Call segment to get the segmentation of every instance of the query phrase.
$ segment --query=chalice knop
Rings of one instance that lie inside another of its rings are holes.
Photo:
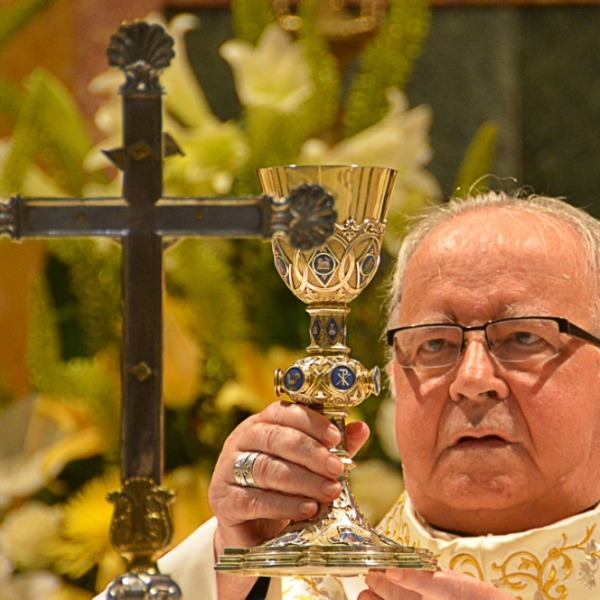
[[[216,565],[217,570],[244,575],[264,576],[325,575],[352,576],[365,573],[370,569],[394,567],[436,570],[436,561],[428,551],[413,547],[402,546],[376,532],[358,508],[349,486],[348,475],[354,464],[347,452],[345,441],[345,423],[349,408],[380,392],[381,376],[378,367],[368,370],[358,361],[349,357],[350,350],[346,344],[346,318],[350,310],[347,306],[371,281],[378,267],[387,210],[396,175],[394,170],[376,167],[340,166],[288,166],[259,169],[258,174],[263,191],[284,203],[299,195],[312,205],[335,206],[337,218],[332,235],[315,248],[304,250],[284,234],[274,236],[272,242],[275,265],[282,279],[297,297],[306,303],[310,319],[308,356],[275,375],[275,393],[288,395],[293,402],[304,404],[324,414],[341,431],[341,442],[331,450],[345,462],[345,471],[340,479],[342,494],[329,505],[324,505],[316,516],[305,522],[293,522],[277,537],[253,548],[227,548]]]

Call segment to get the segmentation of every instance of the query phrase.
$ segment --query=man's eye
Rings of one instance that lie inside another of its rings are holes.
[[[435,353],[442,352],[448,349],[451,345],[449,341],[445,339],[440,338],[424,341],[419,347],[419,352],[428,353]]]
[[[544,341],[540,336],[533,333],[525,331],[515,332],[506,342],[512,342],[521,345],[526,346],[530,346]]]

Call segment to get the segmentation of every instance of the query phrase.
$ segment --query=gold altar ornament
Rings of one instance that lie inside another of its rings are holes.
[[[353,576],[366,573],[371,569],[395,567],[436,570],[436,561],[427,550],[399,545],[374,530],[360,511],[349,487],[348,475],[354,464],[346,451],[345,424],[349,408],[360,403],[372,394],[378,395],[381,388],[381,376],[378,367],[368,370],[349,356],[350,350],[346,344],[346,318],[349,312],[348,303],[362,292],[372,279],[378,267],[388,205],[396,175],[395,170],[376,167],[341,166],[289,166],[260,169],[258,175],[264,193],[284,201],[299,193],[325,207],[335,204],[337,219],[332,236],[312,250],[297,248],[286,234],[275,234],[272,241],[275,266],[284,282],[300,300],[306,303],[310,319],[308,356],[274,375],[276,394],[289,396],[293,402],[307,405],[325,415],[341,432],[341,442],[330,451],[340,457],[346,468],[340,479],[342,494],[307,522],[292,522],[278,537],[253,548],[227,548],[217,563],[217,570],[239,575],[266,576],[328,575]]]
[[[350,41],[368,35],[373,35],[384,20],[387,8],[387,0],[362,0],[353,7],[346,7],[345,2],[338,0],[321,0],[319,26],[320,34],[329,41]],[[279,24],[283,29],[292,33],[296,33],[302,28],[302,19],[293,9],[291,0],[273,0],[273,6]]]

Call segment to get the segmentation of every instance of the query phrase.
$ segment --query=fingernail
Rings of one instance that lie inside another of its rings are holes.
[[[339,477],[344,471],[344,465],[341,460],[337,456],[332,455],[327,458],[326,468],[333,476]]]
[[[332,497],[338,494],[341,490],[341,486],[339,482],[335,481],[328,481],[322,485],[322,489],[323,493],[327,495]]]
[[[330,446],[335,446],[340,442],[341,436],[340,431],[334,425],[330,425],[323,434],[323,438],[326,444]]]
[[[299,512],[304,515],[310,516],[315,513],[318,506],[316,502],[307,500],[303,501],[299,504]]]

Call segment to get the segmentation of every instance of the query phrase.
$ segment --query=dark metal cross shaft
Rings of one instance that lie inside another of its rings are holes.
[[[301,197],[298,206],[267,197],[227,198],[162,198],[162,161],[164,156],[178,150],[173,141],[162,132],[162,89],[159,83],[159,72],[168,66],[173,56],[173,41],[160,26],[139,22],[122,26],[112,38],[108,52],[110,65],[120,68],[127,77],[121,91],[123,102],[123,147],[104,152],[124,173],[123,198],[80,199],[32,198],[15,197],[0,205],[0,231],[18,239],[26,237],[66,237],[99,236],[118,238],[122,242],[123,336],[122,359],[122,478],[124,490],[111,495],[115,510],[111,532],[112,543],[129,561],[129,574],[112,585],[109,598],[176,598],[178,593],[173,582],[157,573],[153,556],[168,544],[172,532],[167,507],[172,495],[161,488],[163,462],[162,347],[163,239],[170,237],[200,236],[241,237],[270,237],[276,232],[285,231],[304,249],[322,243],[332,231],[336,216],[330,205],[307,207],[311,200]],[[139,596],[140,589],[148,596]]]

